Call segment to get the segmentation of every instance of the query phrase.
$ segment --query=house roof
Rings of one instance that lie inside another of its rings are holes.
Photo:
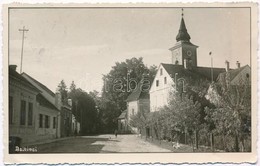
[[[136,89],[134,90],[133,91],[128,97],[126,100],[127,102],[134,101],[141,99],[149,99],[149,90],[146,91],[142,89],[143,81],[140,81],[138,84]]]
[[[244,69],[247,67],[250,67],[247,65],[244,66],[236,69],[231,69],[229,70],[230,78],[231,81]],[[218,80],[221,78],[219,77],[223,77],[224,79],[223,75],[224,77],[227,72],[223,72],[219,74]]]
[[[36,96],[36,101],[42,106],[52,109],[59,111],[56,107],[57,106],[55,106],[50,102],[40,93]]]
[[[161,65],[163,66],[169,75],[174,79],[175,73],[178,73],[178,77],[185,76],[189,76],[195,78],[205,78],[209,80],[211,80],[211,68],[209,67],[197,67],[192,70],[186,70],[182,65],[166,64],[162,63]],[[221,72],[225,71],[225,69],[223,68],[213,68],[213,79],[216,80],[218,76]]]
[[[122,112],[118,118],[119,119],[125,119],[127,114],[127,110],[126,110]]]
[[[10,79],[11,78],[17,81],[31,89],[37,92],[40,92],[40,90],[39,90],[33,85],[23,77],[17,72],[16,71],[16,70],[9,66],[9,81]]]
[[[51,90],[41,83],[35,79],[31,77],[31,76],[24,72],[23,71],[22,75],[26,75],[28,77],[39,86],[49,94],[54,97],[55,97],[55,95]]]

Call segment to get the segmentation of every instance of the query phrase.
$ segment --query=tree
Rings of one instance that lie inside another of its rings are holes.
[[[126,108],[126,100],[132,91],[136,88],[138,84],[144,77],[148,75],[147,82],[151,84],[151,80],[153,79],[156,72],[156,66],[152,66],[150,69],[144,65],[142,58],[132,58],[127,60],[124,62],[116,62],[116,65],[112,67],[111,71],[106,75],[103,76],[104,85],[102,89],[102,95],[101,95],[103,103],[102,105],[103,111],[104,121],[107,127],[107,131],[112,132],[117,126],[117,118]]]
[[[61,95],[61,102],[64,104],[68,102],[67,100],[68,98],[68,94],[67,87],[63,79],[59,84],[57,90]]]
[[[222,148],[227,151],[231,150],[234,151],[244,151],[245,149],[244,141],[250,137],[251,127],[251,90],[250,92],[251,86],[249,85],[249,81],[243,81],[241,80],[236,84],[231,85],[229,73],[227,71],[227,75],[221,77],[218,83],[211,86],[213,90],[209,94],[210,99],[216,99],[211,101],[215,102],[216,108],[209,109],[209,108],[205,109],[207,115],[206,120],[210,120],[214,124],[214,128],[210,129],[216,134],[222,136],[223,147]],[[226,139],[231,136],[234,140],[234,147],[228,147]],[[239,144],[241,144],[241,148],[240,150]]]

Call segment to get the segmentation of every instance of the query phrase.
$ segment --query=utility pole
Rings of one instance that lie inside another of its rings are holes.
[[[20,73],[22,73],[22,68],[23,54],[24,40],[24,33],[28,31],[29,31],[29,29],[25,29],[25,26],[23,26],[23,29],[20,29],[18,30],[22,32],[22,43],[21,56],[21,62],[20,69]]]
[[[211,79],[213,83],[213,59],[212,52],[209,52],[209,54],[211,57]]]

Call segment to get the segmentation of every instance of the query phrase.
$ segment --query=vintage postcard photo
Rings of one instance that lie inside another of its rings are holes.
[[[80,4],[63,5],[59,4],[32,5],[26,4],[10,4],[4,6],[4,63],[3,67],[4,79],[4,125],[5,163],[168,163],[243,162],[256,162],[256,117],[257,107],[256,103],[257,69],[256,63],[257,53],[257,4],[249,3],[218,3],[214,4],[198,3],[190,4]]]

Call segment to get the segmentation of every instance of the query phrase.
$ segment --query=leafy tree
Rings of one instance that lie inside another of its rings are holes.
[[[103,103],[102,105],[103,111],[103,115],[105,126],[107,126],[107,131],[113,131],[117,126],[117,118],[121,113],[122,111],[126,109],[126,100],[132,91],[136,88],[138,84],[144,77],[148,75],[147,82],[151,81],[154,77],[156,72],[156,67],[154,66],[150,67],[150,69],[144,65],[142,58],[132,58],[127,60],[124,62],[116,62],[116,65],[112,67],[111,71],[106,75],[103,76],[104,85],[102,91],[102,95],[101,95]]]
[[[209,108],[205,109],[207,115],[206,120],[210,120],[214,124],[214,128],[211,128],[212,132],[213,132],[217,135],[221,135],[222,137],[223,146],[222,148],[227,151],[231,150],[234,151],[244,151],[245,149],[244,141],[250,137],[251,129],[251,93],[250,88],[249,81],[244,81],[240,80],[237,85],[231,85],[229,73],[221,78],[218,84],[211,85],[212,90],[209,94],[209,98],[213,100],[211,100],[216,106],[216,108],[209,109]],[[232,137],[234,140],[234,147],[228,147],[227,144],[228,142],[226,141],[228,137]],[[241,150],[239,144],[241,144]]]

